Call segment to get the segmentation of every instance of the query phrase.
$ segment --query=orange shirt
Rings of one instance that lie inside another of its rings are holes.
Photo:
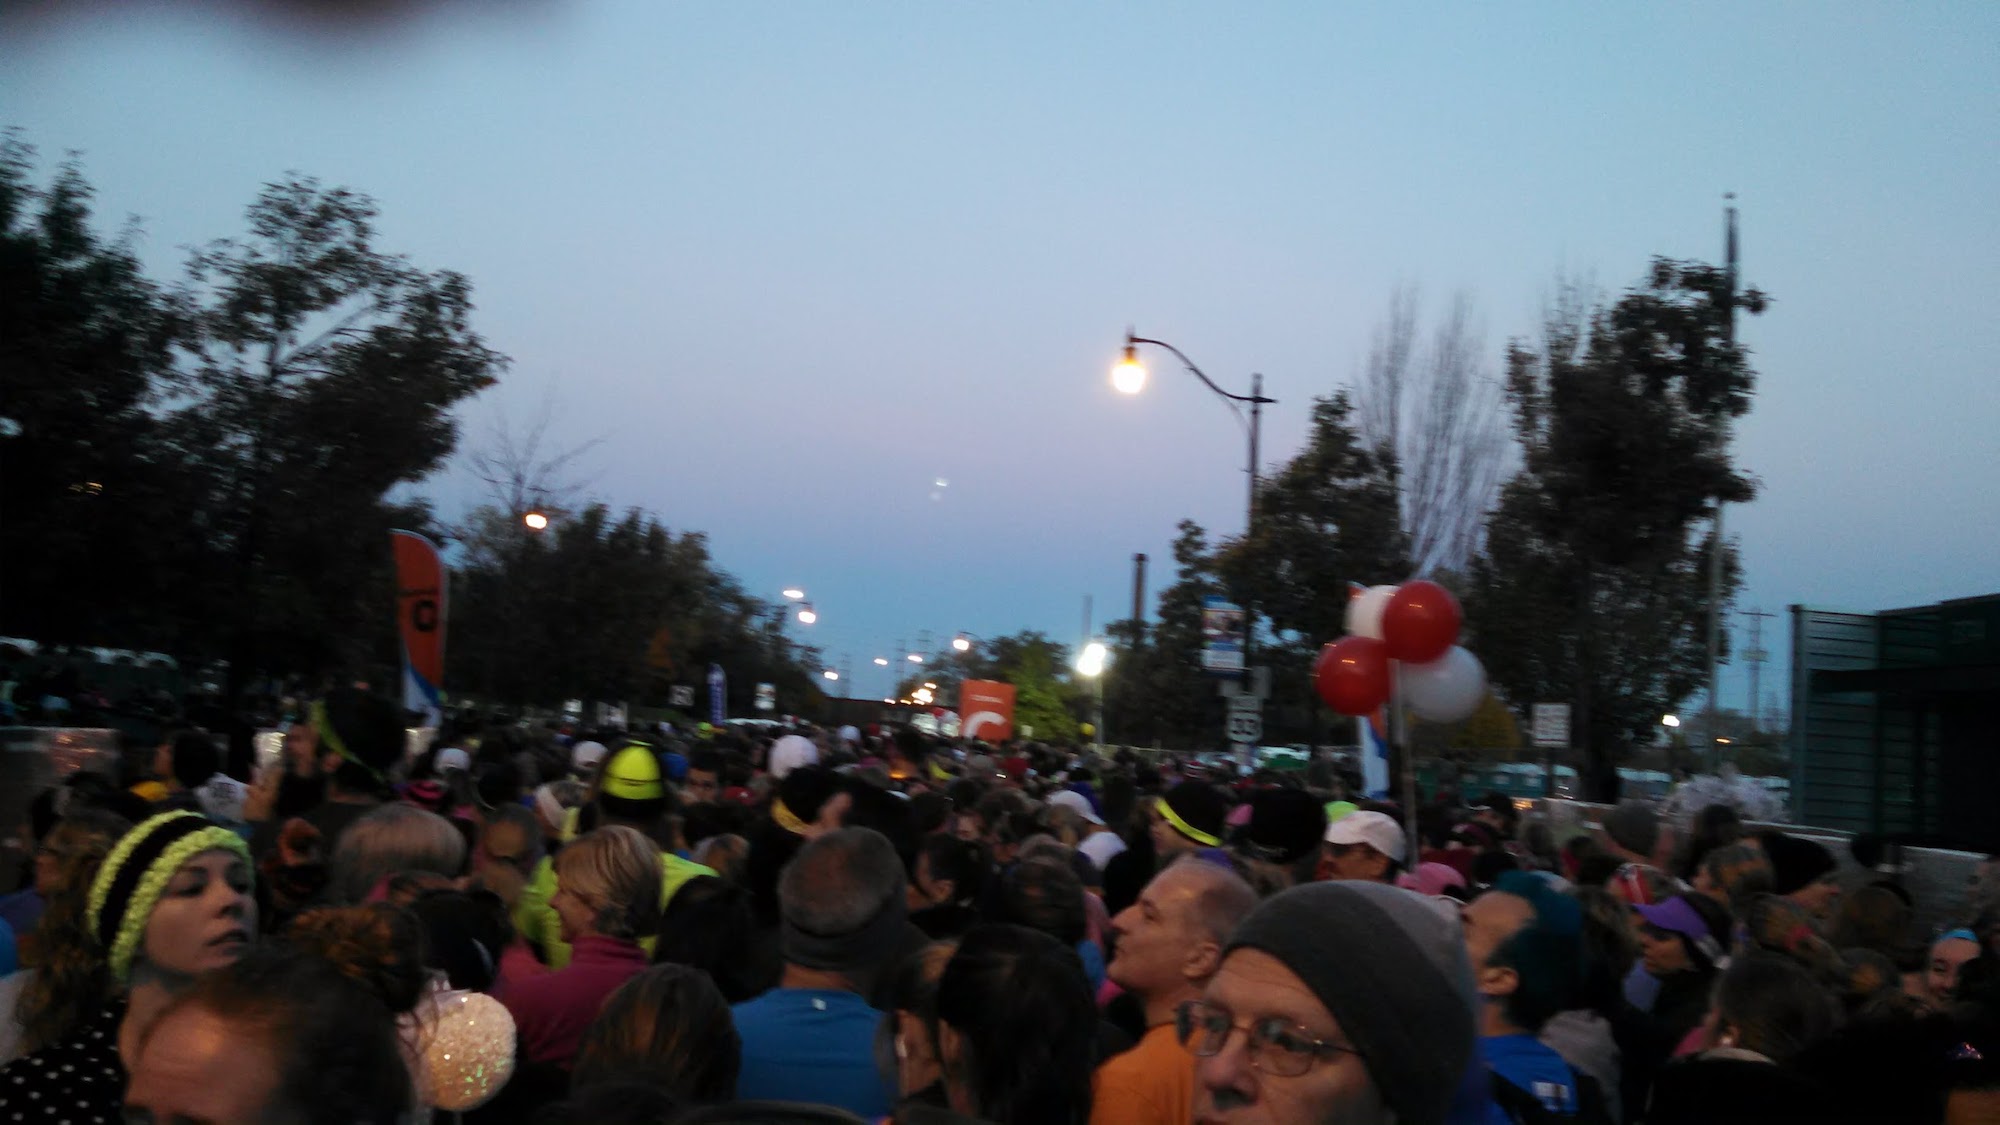
[[[1134,1048],[1103,1063],[1096,1072],[1090,1125],[1187,1125],[1192,1119],[1195,1058],[1179,1041],[1172,1023],[1151,1028]]]

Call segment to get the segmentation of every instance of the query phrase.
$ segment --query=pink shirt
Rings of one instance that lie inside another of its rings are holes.
[[[584,1033],[596,1017],[604,1001],[623,984],[648,966],[648,957],[636,943],[589,934],[573,942],[571,960],[563,970],[509,984],[498,997],[514,1018],[523,1055],[533,1062],[554,1063],[568,1069],[573,1061]]]

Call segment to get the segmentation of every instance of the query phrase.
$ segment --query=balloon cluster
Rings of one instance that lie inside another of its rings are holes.
[[[1314,665],[1314,681],[1321,698],[1337,713],[1352,716],[1368,715],[1388,701],[1392,690],[1391,660],[1402,662],[1402,697],[1415,715],[1431,722],[1455,722],[1473,715],[1486,695],[1486,675],[1478,659],[1457,643],[1463,618],[1456,600],[1443,587],[1423,579],[1397,586],[1377,586],[1358,591],[1349,601],[1346,616],[1347,636],[1323,647]]]

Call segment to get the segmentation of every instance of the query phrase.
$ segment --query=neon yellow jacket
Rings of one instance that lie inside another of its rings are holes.
[[[545,857],[537,867],[512,911],[513,924],[531,946],[541,951],[547,964],[554,969],[565,968],[570,958],[570,945],[560,939],[560,919],[549,901],[558,885],[551,858]],[[696,877],[716,875],[712,869],[663,851],[661,857],[663,877],[661,899],[663,908],[686,882]],[[650,956],[656,944],[655,936],[647,935],[639,943]]]

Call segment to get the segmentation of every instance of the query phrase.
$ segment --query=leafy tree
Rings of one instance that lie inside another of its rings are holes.
[[[995,680],[1011,684],[1016,690],[1014,718],[1015,728],[1032,727],[1036,740],[1059,741],[1077,738],[1079,727],[1077,713],[1091,688],[1071,674],[1069,649],[1040,632],[1031,630],[974,643],[971,651],[937,661],[902,681],[897,691],[905,698],[924,683],[936,683],[935,698],[948,702],[956,700],[959,686],[966,679]]]
[[[1223,710],[1214,680],[1201,672],[1201,615],[1204,599],[1223,593],[1203,527],[1190,520],[1182,520],[1173,549],[1177,579],[1160,594],[1157,622],[1143,628],[1131,621],[1116,622],[1108,628],[1114,655],[1105,675],[1106,728],[1110,737],[1123,744],[1156,744],[1185,748],[1219,741]]]
[[[773,682],[786,709],[815,714],[825,697],[816,683],[817,652],[790,644],[778,622],[783,609],[748,596],[736,580],[715,566],[701,532],[674,534],[646,513],[634,509],[615,519],[602,504],[590,504],[573,516],[561,515],[541,534],[529,532],[513,514],[489,507],[473,513],[464,542],[464,561],[455,573],[453,664],[446,671],[451,690],[505,703],[555,704],[567,699],[665,705],[673,685],[703,686],[711,662],[727,672],[729,713],[751,714],[756,682]]]
[[[1255,525],[1248,536],[1224,544],[1216,564],[1230,586],[1253,597],[1274,631],[1317,643],[1334,640],[1343,633],[1349,581],[1365,584],[1399,580],[1409,572],[1408,536],[1400,529],[1393,463],[1368,447],[1355,431],[1350,397],[1343,391],[1314,401],[1311,428],[1305,446],[1260,488]]]
[[[1489,524],[1485,550],[1474,562],[1466,610],[1477,648],[1500,690],[1517,707],[1558,698],[1571,700],[1573,740],[1590,797],[1614,798],[1617,766],[1632,746],[1651,740],[1659,715],[1692,693],[1704,674],[1710,551],[1725,550],[1724,607],[1737,585],[1735,550],[1706,533],[1717,503],[1750,500],[1754,485],[1734,467],[1727,446],[1729,422],[1748,411],[1755,377],[1729,326],[1732,301],[1755,314],[1766,302],[1756,290],[1733,298],[1733,277],[1712,266],[1656,260],[1645,281],[1608,308],[1591,308],[1575,286],[1564,287],[1537,346],[1517,340],[1509,349],[1507,391],[1524,460]]]
[[[179,303],[192,331],[181,341],[186,357],[168,424],[179,454],[200,476],[205,535],[220,556],[209,611],[227,638],[232,697],[253,670],[304,671],[355,664],[383,651],[387,627],[371,636],[356,623],[386,621],[387,530],[422,512],[397,512],[383,501],[392,488],[424,479],[452,452],[458,435],[451,407],[492,384],[505,362],[471,327],[471,284],[459,273],[423,271],[375,247],[375,204],[366,196],[297,175],[267,186],[248,210],[248,235],[214,243],[193,255]]]
[[[11,132],[0,140],[0,366],[6,390],[0,413],[20,425],[19,435],[0,441],[0,526],[5,528],[4,558],[0,558],[0,632],[53,642],[152,648],[174,648],[183,618],[173,593],[202,568],[187,552],[199,543],[187,531],[183,472],[162,454],[161,429],[152,411],[175,343],[186,328],[159,287],[145,277],[132,251],[133,229],[108,242],[91,230],[91,189],[74,160],[61,166],[46,189],[34,186],[35,151]]]

